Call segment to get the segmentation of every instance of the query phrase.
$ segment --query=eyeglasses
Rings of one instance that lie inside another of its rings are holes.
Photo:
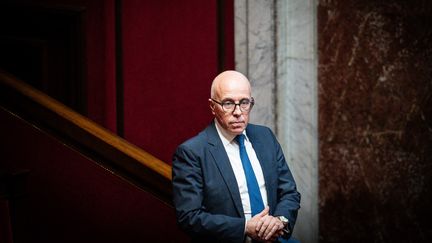
[[[224,111],[225,112],[233,112],[236,108],[236,106],[240,106],[239,107],[242,112],[249,112],[251,108],[252,108],[254,104],[254,100],[252,96],[251,99],[246,99],[248,98],[242,99],[238,102],[240,103],[236,103],[233,101],[229,100],[222,102],[217,101],[212,98],[210,99],[214,102],[220,105]]]

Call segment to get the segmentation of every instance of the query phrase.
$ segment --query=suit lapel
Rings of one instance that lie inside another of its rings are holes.
[[[237,211],[239,215],[243,216],[244,214],[240,195],[237,182],[230,162],[228,156],[216,130],[214,122],[206,129],[206,131],[208,138],[208,147],[213,159],[219,170],[221,175],[223,178],[226,185],[229,190],[234,204]]]

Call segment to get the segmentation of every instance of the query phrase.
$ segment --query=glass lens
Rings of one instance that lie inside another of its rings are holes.
[[[246,111],[248,110],[250,106],[250,102],[249,99],[242,99],[240,102],[240,107],[243,108],[241,109]]]
[[[230,101],[227,101],[222,104],[222,105],[225,110],[231,110],[235,107],[235,103]]]

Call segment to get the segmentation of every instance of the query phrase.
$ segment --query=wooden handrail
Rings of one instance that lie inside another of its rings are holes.
[[[11,112],[28,121],[30,121],[40,128],[48,131],[82,152],[104,166],[107,167],[115,173],[152,192],[157,196],[168,203],[171,203],[171,167],[166,163],[160,160],[120,137],[40,91],[21,81],[0,69],[0,105],[4,107]]]

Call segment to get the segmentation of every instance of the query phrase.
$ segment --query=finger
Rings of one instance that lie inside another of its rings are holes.
[[[281,232],[283,233],[282,228],[283,230],[284,225],[276,218],[271,216],[269,216],[271,219],[270,223],[266,230],[264,234],[265,238],[270,238],[266,236],[270,236],[271,237],[276,234],[278,237]]]
[[[271,229],[266,231],[265,235],[264,239],[265,237],[265,240],[268,240],[273,237],[273,236],[276,232],[278,228],[277,224],[276,226],[275,224],[272,228],[271,226]],[[268,229],[270,228],[269,226]]]
[[[262,218],[259,220],[258,221],[256,224],[256,226],[255,231],[258,232],[262,226],[264,222],[265,221],[261,220]]]
[[[276,232],[277,236],[278,237],[283,236],[285,233],[283,230],[279,230]]]
[[[277,226],[274,221],[275,220],[271,220],[268,226],[264,232],[263,234],[263,238],[268,239],[268,236],[271,235],[275,226],[277,227]]]
[[[270,217],[266,217],[264,218],[263,219],[263,223],[259,230],[258,235],[260,237],[262,237],[264,234],[270,223],[272,218]]]

